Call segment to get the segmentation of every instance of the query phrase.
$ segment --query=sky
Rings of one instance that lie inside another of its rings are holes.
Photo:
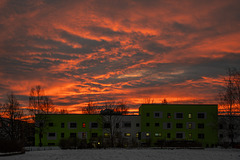
[[[44,89],[46,95],[52,98],[55,106],[61,109],[67,109],[72,113],[78,113],[90,99],[98,104],[108,101],[125,101],[132,109],[137,108],[149,98],[154,99],[154,103],[161,103],[165,97],[169,103],[218,103],[216,98],[224,83],[223,78],[226,74],[227,68],[231,67],[240,68],[240,0],[178,0],[174,1],[158,0],[42,0],[36,1],[28,0],[0,0],[0,102],[4,104],[7,94],[14,93],[23,107],[28,105],[28,98],[31,88],[40,84]]]

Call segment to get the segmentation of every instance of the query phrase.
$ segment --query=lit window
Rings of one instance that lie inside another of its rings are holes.
[[[171,113],[167,113],[167,118],[171,118]]]
[[[192,123],[188,123],[188,129],[192,129]]]
[[[108,133],[104,133],[104,138],[109,138],[110,136],[110,134]]]
[[[161,137],[163,135],[160,133],[155,133],[155,137]]]
[[[189,119],[193,118],[192,117],[192,113],[189,113],[188,116]]]
[[[84,131],[82,134],[82,139],[86,139],[86,133]]]
[[[84,121],[82,124],[82,128],[85,128],[86,127],[86,123]]]
[[[146,135],[146,137],[149,137],[150,135],[151,134],[147,132]]]
[[[132,135],[129,133],[125,133],[126,138],[127,137],[130,137]]]
[[[192,133],[189,133],[188,136],[189,139],[193,138],[192,137]]]
[[[140,137],[139,136],[139,133],[136,133],[136,138]]]

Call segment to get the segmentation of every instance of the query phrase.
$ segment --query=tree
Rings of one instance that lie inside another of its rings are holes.
[[[162,102],[162,104],[168,104],[167,99],[165,97]]]
[[[226,131],[228,135],[230,138],[231,142],[230,142],[233,147],[234,141],[234,139],[236,139],[239,133],[239,118],[235,118],[238,117],[239,117],[240,109],[240,72],[238,71],[234,68],[229,68],[228,71],[228,75],[225,79],[224,77],[225,84],[224,88],[219,93],[219,97],[221,109],[221,113],[219,113],[224,115],[222,116],[225,122],[228,126],[228,128]]]
[[[37,129],[38,134],[39,132],[39,138],[40,142],[39,145],[41,148],[42,144],[42,138],[44,131],[46,128],[48,119],[46,115],[52,113],[54,113],[55,109],[55,108],[51,99],[51,98],[48,97],[44,95],[44,89],[39,85],[36,86],[31,88],[29,99],[29,107],[30,111],[33,115],[33,117],[32,117],[35,122],[35,126]]]
[[[0,116],[1,130],[0,134],[2,138],[9,139],[12,141],[17,141],[22,139],[23,137],[22,130],[23,124],[21,120],[22,120],[23,114],[23,110],[21,110],[20,105],[18,101],[13,93],[11,93],[11,94],[7,96],[7,100],[5,104],[3,105],[1,105],[1,109],[2,115]]]
[[[92,100],[89,99],[89,101],[87,105],[87,106],[82,108],[82,113],[85,114],[96,114],[97,112],[97,108],[95,104]]]

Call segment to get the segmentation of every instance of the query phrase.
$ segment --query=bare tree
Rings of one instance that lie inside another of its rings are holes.
[[[35,122],[35,127],[38,128],[37,131],[39,134],[39,139],[40,141],[39,146],[42,146],[42,137],[45,129],[46,129],[48,120],[46,115],[50,113],[54,112],[55,109],[52,101],[49,97],[45,96],[43,88],[39,85],[36,86],[31,88],[29,99],[29,107],[30,111],[33,115],[33,117],[32,117]]]
[[[89,101],[87,105],[87,106],[82,108],[82,113],[85,114],[96,114],[97,113],[97,109],[96,105],[93,101],[89,99]]]
[[[231,141],[231,145],[235,144],[234,143],[234,139],[236,139],[239,135],[239,118],[235,118],[239,116],[240,110],[240,72],[238,71],[234,68],[229,68],[228,71],[228,77],[227,77],[224,79],[225,83],[224,89],[219,92],[220,107],[221,106],[222,108],[220,114],[222,114],[224,118],[225,123],[228,125],[228,129],[226,130]]]
[[[7,100],[5,104],[3,105],[1,105],[1,111],[2,113],[0,117],[1,128],[0,133],[1,137],[4,138],[9,139],[13,141],[19,140],[23,138],[22,130],[23,124],[21,120],[22,120],[23,116],[23,110],[21,110],[20,105],[18,101],[13,93],[11,93],[11,94],[7,96]]]
[[[167,99],[165,97],[162,102],[162,104],[168,104]]]
[[[115,110],[115,112],[120,113],[122,115],[126,115],[128,112],[128,108],[126,104],[126,102],[124,102],[123,100],[117,104]]]
[[[143,103],[146,104],[153,104],[155,100],[153,99],[155,98],[145,98]]]

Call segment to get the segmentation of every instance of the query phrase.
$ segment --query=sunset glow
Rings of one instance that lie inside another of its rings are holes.
[[[154,103],[161,103],[165,97],[169,103],[218,103],[216,98],[220,89],[224,84],[223,79],[228,67],[240,68],[240,0],[217,0],[209,1],[189,0],[173,1],[149,0],[80,0],[72,0],[68,1],[58,0],[40,0],[36,1],[26,0],[15,1],[9,0],[2,0],[0,6],[0,102],[5,103],[6,95],[12,92],[16,95],[22,107],[28,107],[28,99],[30,88],[40,84],[45,90],[45,94],[51,97],[56,107],[60,109],[66,109],[71,113],[81,113],[81,107],[86,106],[89,99],[93,100],[96,104],[101,105],[110,100],[117,102],[122,101],[126,102],[132,112],[138,111],[138,107],[148,98],[154,99]]]

